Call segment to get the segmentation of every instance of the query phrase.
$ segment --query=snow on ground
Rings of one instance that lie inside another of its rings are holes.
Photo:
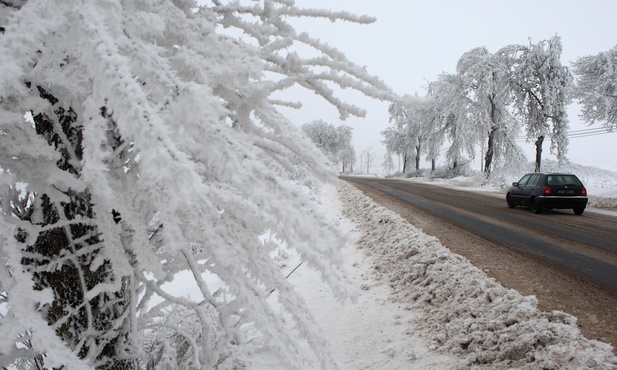
[[[617,360],[609,344],[586,339],[576,327],[576,318],[560,311],[544,312],[538,310],[535,296],[523,296],[517,291],[505,288],[461,256],[453,254],[435,238],[425,234],[392,212],[378,205],[349,184],[341,182],[337,198],[332,188],[325,192],[324,206],[332,212],[342,212],[341,221],[351,233],[352,241],[344,250],[348,270],[362,290],[358,303],[343,305],[336,303],[328,289],[313,272],[305,268],[298,269],[290,278],[305,299],[334,349],[343,368],[354,369],[617,369]],[[461,178],[458,185],[475,186],[472,180],[463,184]]]
[[[559,311],[543,312],[539,310],[535,296],[523,296],[517,291],[505,288],[461,256],[452,253],[435,238],[425,234],[394,213],[378,205],[349,184],[341,181],[338,189],[327,185],[323,191],[322,205],[349,235],[349,242],[343,249],[347,271],[361,290],[357,303],[339,304],[317,273],[302,265],[288,277],[304,298],[336,354],[340,368],[354,370],[443,369],[617,369],[617,361],[611,345],[587,339],[577,330],[575,317]],[[587,167],[558,170],[577,173],[590,192],[590,211],[594,211],[593,205],[617,209],[617,174]],[[493,192],[496,197],[503,197],[508,184],[519,179],[524,173],[502,174],[502,182],[487,183],[480,177],[460,177],[448,180],[424,178],[408,179],[474,191]],[[252,357],[251,370],[283,370],[267,353]],[[291,270],[301,261],[289,255],[286,269]]]
[[[390,288],[382,282],[376,280],[372,272],[373,264],[354,243],[361,235],[356,231],[350,231],[357,227],[348,218],[341,218],[342,226],[353,234],[352,241],[343,250],[348,272],[362,290],[358,302],[341,304],[336,302],[329,288],[322,283],[317,273],[306,268],[300,269],[289,278],[303,296],[312,310],[317,321],[334,347],[343,369],[409,369],[411,363],[419,369],[445,369],[454,367],[460,360],[455,356],[438,353],[430,349],[431,344],[418,334],[413,328],[413,324],[418,318],[419,313],[398,302],[393,301]],[[331,189],[326,194],[324,204],[332,210],[341,210],[335,191]]]

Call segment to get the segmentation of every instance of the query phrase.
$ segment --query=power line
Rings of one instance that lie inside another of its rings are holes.
[[[590,131],[596,131],[611,132],[610,130],[605,127],[600,127],[596,128],[590,128],[586,129],[576,130],[569,131],[569,133],[574,134],[578,133],[582,133]]]
[[[614,131],[604,130],[598,130],[592,131],[594,130],[591,130],[587,131],[583,131],[576,133],[572,133],[568,135],[568,138],[575,138],[593,136],[603,135],[607,134],[614,133]]]
[[[616,131],[613,131],[605,127],[600,128],[595,128],[569,131],[567,137],[572,139],[586,137],[602,135],[616,133]],[[527,142],[528,138],[520,136],[514,139],[519,142]],[[552,135],[548,134],[550,135],[545,136],[550,139]]]

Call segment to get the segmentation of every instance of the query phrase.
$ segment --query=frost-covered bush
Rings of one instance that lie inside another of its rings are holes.
[[[0,6],[0,152],[2,217],[0,221],[0,367],[113,368],[238,368],[257,346],[269,348],[294,369],[306,366],[296,337],[304,338],[322,367],[335,366],[333,356],[315,328],[304,303],[294,292],[270,256],[273,247],[259,238],[269,231],[321,273],[339,298],[349,297],[348,282],[339,268],[341,237],[336,226],[322,216],[304,186],[335,178],[325,159],[275,107],[295,103],[270,100],[272,93],[297,85],[313,90],[335,105],[343,118],[363,111],[334,97],[332,85],[354,88],[374,97],[389,98],[389,90],[334,49],[296,30],[287,21],[296,17],[314,17],[365,23],[372,19],[349,14],[297,8],[292,1],[213,1],[201,7],[191,0],[95,0],[83,2],[56,0],[1,1]],[[196,293],[192,297],[178,296],[166,287],[178,276],[190,277]],[[278,306],[296,325],[289,331],[268,300],[271,289],[277,289]],[[308,46],[316,55],[305,57],[295,51],[298,45]]]

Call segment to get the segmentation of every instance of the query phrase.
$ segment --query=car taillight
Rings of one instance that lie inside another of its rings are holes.
[[[552,191],[550,187],[545,186],[543,189],[543,195],[551,195],[552,193]]]
[[[581,195],[582,195],[586,196],[587,194],[586,188],[583,187],[581,190]]]

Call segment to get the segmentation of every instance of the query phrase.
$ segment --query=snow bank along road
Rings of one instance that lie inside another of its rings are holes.
[[[508,209],[502,196],[494,196],[409,181],[354,177],[344,177],[351,183],[381,204],[395,211],[428,234],[435,236],[449,249],[468,258],[471,262],[507,287],[516,289],[524,294],[533,294],[538,298],[540,308],[546,310],[560,310],[578,317],[579,327],[588,337],[610,343],[617,344],[617,218],[587,211],[582,217],[565,210],[536,215],[525,209]]]
[[[413,313],[414,317],[410,320],[402,315],[398,327],[392,326],[385,329],[394,335],[403,328],[426,339],[430,350],[459,358],[453,362],[451,356],[438,367],[417,362],[426,355],[413,350],[409,353],[405,344],[387,352],[392,354],[392,360],[403,357],[401,362],[388,361],[380,366],[374,362],[370,367],[354,366],[350,369],[492,369],[544,369],[548,370],[617,369],[617,359],[610,345],[585,338],[576,326],[576,318],[558,310],[548,311],[538,310],[538,300],[532,295],[524,296],[515,290],[505,288],[465,258],[448,250],[434,237],[426,234],[393,212],[379,205],[342,180],[339,195],[342,205],[342,215],[354,223],[354,244],[372,268],[366,271],[376,282],[389,286],[390,292],[389,301]],[[399,338],[390,345],[408,342]],[[365,334],[369,336],[375,334],[367,330]]]

